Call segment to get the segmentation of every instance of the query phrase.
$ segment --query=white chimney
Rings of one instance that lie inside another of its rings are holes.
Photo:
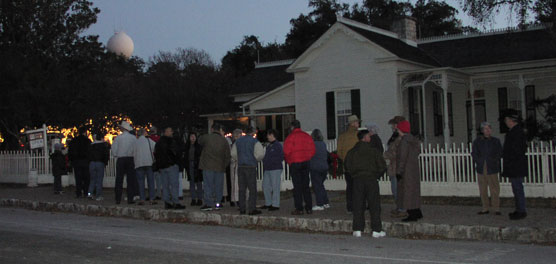
[[[398,34],[399,38],[405,40],[417,41],[417,36],[416,19],[412,17],[404,17],[394,21],[394,22],[391,28],[391,31],[397,34]]]

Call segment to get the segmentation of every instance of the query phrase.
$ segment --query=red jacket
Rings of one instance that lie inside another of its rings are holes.
[[[315,147],[314,142],[311,136],[300,129],[296,127],[292,132],[286,139],[284,143],[284,151],[285,159],[288,164],[297,163],[308,161],[312,158],[315,153]]]

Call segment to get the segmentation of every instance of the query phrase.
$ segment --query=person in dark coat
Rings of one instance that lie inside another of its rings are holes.
[[[190,185],[191,201],[191,206],[202,206],[203,190],[202,186],[203,182],[202,172],[199,168],[199,163],[200,157],[202,150],[201,146],[197,143],[197,134],[192,132],[189,136],[189,139],[185,145],[184,154],[184,165],[188,176],[188,180]]]
[[[361,237],[361,232],[364,231],[365,223],[364,215],[367,204],[370,211],[372,235],[375,238],[380,238],[387,235],[382,229],[380,201],[380,192],[378,180],[386,172],[386,163],[381,153],[371,143],[372,139],[368,130],[360,130],[357,134],[359,141],[348,153],[345,160],[345,168],[352,175],[354,187],[353,194],[353,235],[356,237]]]
[[[373,122],[371,122],[366,125],[365,126],[369,132],[371,136],[371,145],[379,150],[380,153],[384,153],[384,147],[382,141],[379,136],[378,134],[379,132],[379,128],[377,124]]]
[[[95,195],[95,199],[99,201],[103,200],[102,192],[104,173],[105,175],[105,167],[107,166],[110,156],[110,149],[108,143],[104,141],[104,135],[100,132],[94,135],[94,142],[90,145],[89,158],[90,161],[89,166],[89,170],[91,177],[91,183],[88,190],[88,198],[93,199],[93,194]]]
[[[498,177],[498,173],[500,172],[500,164],[502,152],[502,146],[498,138],[491,136],[491,125],[487,122],[481,122],[481,129],[483,135],[476,138],[473,142],[471,155],[472,155],[476,170],[481,200],[483,209],[477,214],[481,215],[489,213],[489,192],[490,190],[491,202],[491,206],[496,215],[500,215],[499,198],[500,189]]]
[[[527,175],[528,171],[528,167],[526,155],[527,148],[526,141],[526,136],[519,122],[519,116],[517,111],[510,111],[504,116],[504,121],[509,130],[505,136],[503,151],[503,172],[502,176],[509,178],[514,196],[516,209],[516,210],[508,215],[511,220],[517,220],[525,218],[527,216],[523,183],[524,179]]]
[[[62,144],[58,143],[54,146],[55,150],[50,156],[50,158],[52,162],[52,171],[54,178],[54,194],[62,194],[63,192],[61,181],[61,176],[66,174],[67,172],[66,161],[65,156],[62,152]]]
[[[92,142],[91,142],[87,136],[87,131],[84,127],[80,127],[78,131],[79,135],[70,142],[69,147],[68,153],[69,159],[73,168],[75,180],[76,188],[76,198],[79,198],[87,196],[90,181],[89,166],[89,149]]]
[[[417,221],[423,217],[420,207],[421,203],[420,182],[420,170],[418,157],[420,153],[420,144],[419,140],[410,134],[410,123],[407,121],[402,121],[396,126],[401,139],[396,160],[397,160],[396,175],[397,179],[401,186],[401,189],[398,189],[398,196],[403,202],[403,207],[407,210],[408,218],[401,219],[405,222],[412,221]]]
[[[179,156],[179,148],[176,141],[173,136],[173,129],[169,126],[163,127],[163,134],[159,141],[156,143],[154,153],[157,166],[160,171],[163,188],[163,198],[165,206],[165,209],[185,209],[185,206],[181,205],[178,199],[179,187],[179,174],[178,170]]]

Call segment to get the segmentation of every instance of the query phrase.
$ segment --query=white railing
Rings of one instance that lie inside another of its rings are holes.
[[[477,177],[471,157],[471,144],[453,144],[449,146],[431,145],[421,147],[421,153],[419,157],[422,195],[433,196],[478,196]],[[530,197],[556,197],[556,149],[552,142],[529,143],[527,154],[529,167],[529,173],[525,181],[526,195]],[[52,168],[44,164],[50,161],[43,156],[25,151],[0,152],[0,183],[26,183],[29,170],[36,169],[39,175],[39,183],[52,183],[53,179],[49,169],[48,173],[45,168]],[[107,166],[103,186],[108,187],[114,187],[116,171],[115,166],[115,159],[111,158]],[[338,175],[334,180],[330,174],[328,179],[325,183],[326,188],[330,190],[345,190],[345,183],[342,175]],[[288,164],[284,164],[284,170],[282,176],[282,190],[293,189]],[[510,186],[506,178],[501,177],[501,196],[509,197],[512,195]],[[381,194],[390,194],[390,183],[387,177],[380,178]],[[336,141],[327,141],[327,150],[336,151]],[[259,186],[261,186],[263,165],[259,163],[259,173],[257,177]],[[73,185],[73,177],[69,176],[67,183]],[[182,180],[186,182],[186,176],[184,172]],[[183,184],[184,188],[188,190],[188,184]]]

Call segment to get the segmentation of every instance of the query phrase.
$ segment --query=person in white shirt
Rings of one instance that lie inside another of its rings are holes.
[[[156,144],[153,140],[148,137],[148,132],[142,127],[139,131],[139,136],[135,143],[133,154],[136,173],[138,184],[139,189],[140,199],[139,205],[144,205],[146,199],[145,194],[145,175],[147,181],[149,192],[149,199],[152,205],[158,203],[154,201],[155,195],[154,175],[153,173],[152,166],[154,162],[154,149]]]
[[[133,154],[135,143],[137,139],[134,135],[130,133],[133,129],[129,123],[125,121],[121,121],[120,128],[122,132],[120,135],[115,138],[112,147],[112,155],[117,159],[116,164],[115,202],[120,205],[123,188],[123,183],[124,175],[127,175],[127,199],[128,204],[134,204],[133,198],[137,193],[137,181],[135,168]]]

